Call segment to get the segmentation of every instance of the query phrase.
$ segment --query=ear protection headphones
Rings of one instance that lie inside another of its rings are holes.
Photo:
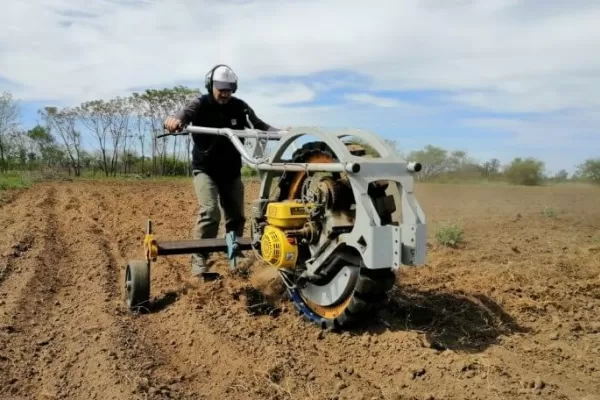
[[[213,77],[214,73],[217,68],[222,66],[230,69],[235,77],[236,82],[234,83],[233,84],[232,93],[236,93],[238,86],[238,78],[237,76],[229,66],[224,64],[219,64],[215,66],[206,74],[205,79],[205,87],[208,92],[208,93],[212,93],[213,83]]]

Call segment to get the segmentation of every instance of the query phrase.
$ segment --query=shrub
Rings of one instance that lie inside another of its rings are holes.
[[[585,160],[585,162],[577,166],[577,176],[583,179],[593,183],[600,184],[600,157],[595,159],[591,159]]]
[[[554,208],[550,207],[544,207],[542,210],[542,215],[549,218],[554,218],[557,216],[557,212]]]
[[[459,226],[455,224],[449,224],[441,227],[436,230],[435,235],[436,239],[439,244],[446,246],[455,248],[456,247],[463,242],[463,229]]]
[[[532,186],[541,184],[544,178],[543,176],[544,162],[531,158],[524,159],[516,157],[506,169],[505,174],[509,182],[514,184]]]

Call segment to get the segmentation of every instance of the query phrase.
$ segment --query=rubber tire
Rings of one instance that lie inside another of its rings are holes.
[[[301,305],[294,302],[294,306],[296,310],[305,321],[311,323],[318,325],[321,329],[335,331],[355,327],[371,320],[377,315],[377,309],[387,298],[387,292],[393,288],[396,277],[395,273],[391,269],[381,270],[370,270],[362,267],[360,274],[354,290],[351,294],[351,299],[348,305],[338,317],[330,319],[320,317],[315,314],[311,315],[302,310],[302,306],[307,307],[305,304]]]
[[[126,269],[125,276],[126,302],[130,311],[134,312],[138,312],[144,309],[149,309],[150,293],[150,265],[144,260],[133,260],[128,262]],[[127,285],[128,279],[130,282],[130,286],[128,291]]]

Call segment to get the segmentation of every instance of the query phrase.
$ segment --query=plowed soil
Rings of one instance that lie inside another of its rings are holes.
[[[0,399],[8,399],[437,399],[600,399],[600,190],[583,187],[522,188],[493,186],[417,185],[417,194],[430,222],[427,266],[402,270],[388,302],[374,321],[352,332],[327,333],[300,320],[282,294],[272,272],[249,255],[236,274],[230,276],[224,255],[217,256],[215,269],[225,274],[222,281],[202,283],[190,279],[188,256],[161,257],[152,270],[152,293],[155,297],[151,312],[132,316],[123,305],[123,278],[126,261],[143,256],[141,243],[147,218],[152,218],[159,240],[189,239],[197,208],[190,181],[170,182],[66,182],[41,184],[11,195],[0,207]],[[456,249],[437,244],[434,231],[444,221],[461,223],[466,241]],[[257,184],[247,185],[247,204],[257,195]]]

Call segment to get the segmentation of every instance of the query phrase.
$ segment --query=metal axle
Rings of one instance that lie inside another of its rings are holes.
[[[157,256],[163,256],[181,255],[199,253],[224,252],[228,252],[228,245],[226,239],[216,238],[212,239],[204,239],[186,240],[157,242]],[[246,238],[237,238],[237,250],[252,250],[252,242],[250,238]]]

